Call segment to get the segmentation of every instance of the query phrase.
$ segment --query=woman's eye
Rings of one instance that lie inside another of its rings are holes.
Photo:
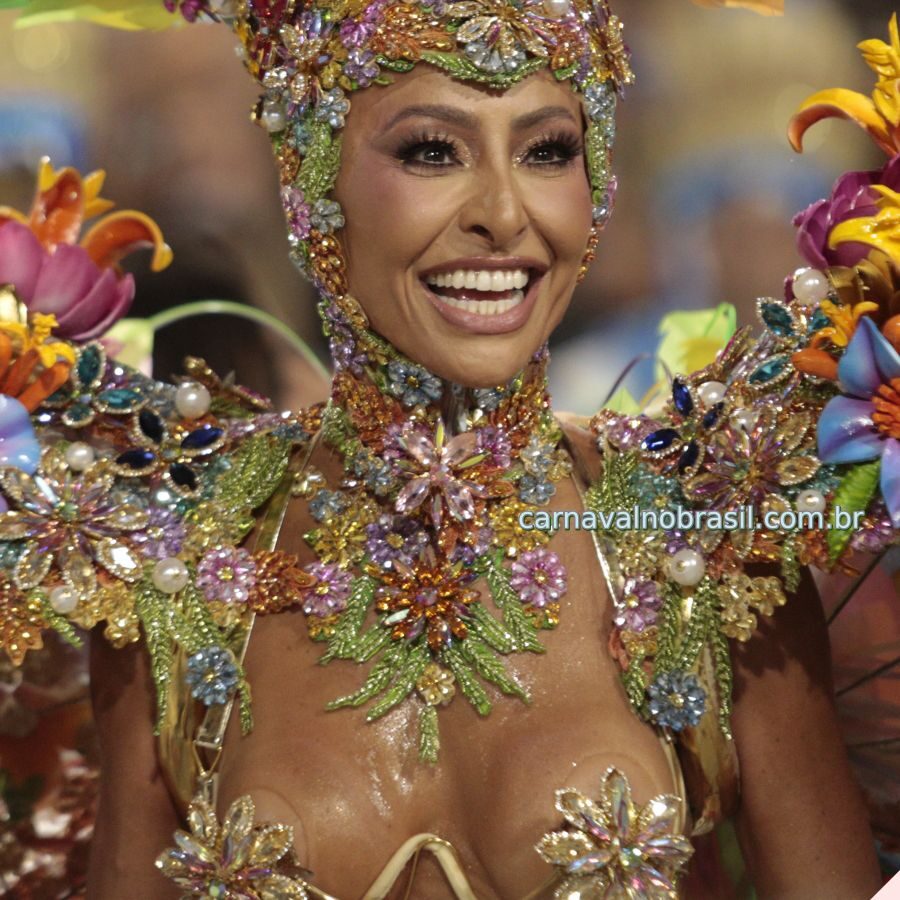
[[[419,142],[404,148],[401,154],[402,161],[415,165],[431,167],[444,167],[454,164],[457,160],[453,146],[445,141],[432,140]]]
[[[540,143],[529,150],[526,155],[525,160],[533,164],[547,166],[564,166],[581,154],[582,150],[577,144],[559,140]]]

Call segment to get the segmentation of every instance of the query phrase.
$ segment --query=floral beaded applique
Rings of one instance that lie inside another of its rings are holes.
[[[330,709],[373,703],[366,717],[371,722],[404,701],[418,699],[420,706],[420,756],[433,762],[438,754],[437,711],[459,692],[484,716],[493,704],[483,684],[495,685],[504,694],[528,700],[526,690],[509,674],[501,657],[514,652],[541,652],[538,630],[556,626],[568,576],[557,555],[543,545],[550,535],[524,531],[518,517],[547,503],[570,468],[546,394],[543,354],[525,372],[505,388],[474,391],[464,414],[466,428],[449,437],[436,404],[446,387],[422,367],[396,358],[362,376],[343,369],[335,376],[332,403],[323,415],[323,440],[344,459],[345,475],[334,489],[312,468],[300,473],[295,490],[306,499],[315,527],[304,536],[319,560],[304,567],[312,583],[300,592],[312,639],[326,643],[325,663],[337,658],[372,665],[360,690],[331,702]],[[474,585],[479,578],[487,583],[492,603]]]

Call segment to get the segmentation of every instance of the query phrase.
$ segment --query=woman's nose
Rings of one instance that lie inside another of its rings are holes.
[[[466,233],[473,233],[485,239],[493,249],[511,248],[515,241],[526,229],[529,223],[529,216],[513,172],[496,167],[487,168],[474,180],[469,194],[460,214],[460,226]]]

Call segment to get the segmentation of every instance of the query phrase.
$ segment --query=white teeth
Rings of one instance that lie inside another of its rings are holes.
[[[501,300],[482,301],[466,300],[439,295],[441,301],[452,307],[468,312],[486,316],[499,315],[519,305],[525,299],[522,290],[514,289],[510,298]]]
[[[484,292],[488,291],[502,293],[525,288],[529,280],[529,274],[527,270],[520,269],[507,271],[501,270],[459,270],[431,275],[426,279],[428,284],[437,287],[477,290]]]

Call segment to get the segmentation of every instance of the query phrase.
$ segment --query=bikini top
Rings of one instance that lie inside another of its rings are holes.
[[[548,867],[548,880],[521,900],[577,896],[588,887],[611,887],[617,878],[645,887],[639,897],[678,897],[678,880],[693,851],[689,838],[707,834],[736,805],[738,788],[737,758],[732,741],[716,726],[714,716],[705,716],[702,724],[682,730],[676,742],[670,732],[657,731],[676,793],[655,797],[640,810],[631,802],[626,774],[613,768],[597,773],[603,796],[588,798],[571,789],[558,790],[556,812],[547,818],[560,820],[561,827],[535,839]],[[234,703],[202,709],[183,688],[184,653],[178,658],[157,748],[161,766],[177,806],[184,812],[196,838],[198,830],[208,835],[217,828],[219,845],[224,843],[227,824],[219,825],[214,812],[216,805],[216,770],[225,748],[225,733]],[[385,863],[362,898],[368,900],[395,896],[414,897],[416,871],[423,855],[433,856],[457,900],[477,900],[454,845],[437,834],[423,833],[410,836],[392,853],[385,847]],[[270,501],[256,534],[256,547],[276,548],[290,498],[290,487],[298,475],[290,470]],[[294,881],[308,896],[329,900],[341,900],[317,888],[311,875],[291,861],[289,847],[281,860],[282,872],[295,872]],[[583,458],[584,434],[576,423],[564,425],[567,449],[576,464],[576,475],[586,481],[588,469]],[[180,848],[158,863],[165,873],[186,885],[190,879],[191,861]],[[598,565],[608,579],[614,578],[613,547],[604,547],[595,534]],[[716,695],[715,678],[709,658],[700,659],[698,674],[713,702]],[[609,861],[620,845],[644,856],[644,867]],[[253,810],[252,799],[245,797],[236,801],[224,818],[229,822],[237,805]],[[198,817],[198,784],[205,797],[202,816]],[[242,645],[245,653],[252,631],[252,624]]]

